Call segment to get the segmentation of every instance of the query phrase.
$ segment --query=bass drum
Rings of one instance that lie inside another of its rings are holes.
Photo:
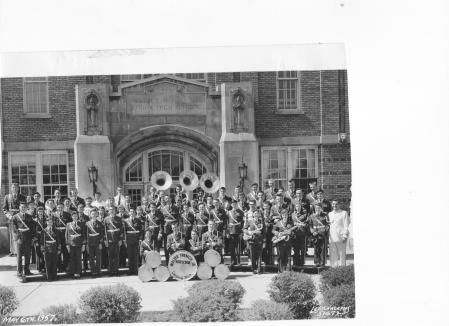
[[[163,265],[159,265],[154,271],[154,276],[157,281],[163,282],[167,281],[170,276],[170,275],[169,271],[167,267]]]
[[[149,268],[155,268],[161,265],[161,257],[159,253],[155,251],[150,251],[146,253],[145,258],[145,263],[148,267]]]
[[[152,280],[154,275],[153,270],[146,265],[144,264],[138,268],[138,275],[139,279],[143,282],[148,282]]]
[[[217,279],[223,280],[227,278],[230,272],[230,271],[227,265],[223,264],[218,264],[214,269],[214,274]]]
[[[203,280],[211,279],[212,275],[212,269],[207,263],[203,262],[201,262],[198,267],[197,273],[198,279],[199,277],[202,281]]]
[[[204,254],[204,261],[211,267],[215,267],[219,264],[221,263],[221,258],[220,254],[216,251],[212,249],[208,249]]]
[[[198,267],[194,255],[189,252],[185,250],[178,250],[170,256],[169,260],[168,269],[171,275],[174,279],[182,281],[189,280],[195,276],[197,272]]]

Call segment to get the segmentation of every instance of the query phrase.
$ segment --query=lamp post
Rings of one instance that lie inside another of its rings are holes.
[[[94,165],[92,160],[91,165],[88,169],[88,172],[90,183],[94,184],[93,185],[93,194],[94,196],[97,191],[97,188],[96,183],[98,179],[98,170]]]
[[[243,191],[244,181],[247,177],[247,166],[245,162],[243,161],[243,157],[242,155],[242,160],[238,167],[239,171],[240,181],[240,187],[241,191]]]

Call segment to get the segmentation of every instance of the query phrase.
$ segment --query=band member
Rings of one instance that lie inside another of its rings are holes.
[[[223,261],[222,249],[223,251],[223,240],[221,235],[216,228],[216,225],[213,219],[212,219],[208,221],[208,227],[207,231],[202,234],[202,245],[203,251],[207,250],[212,249],[216,251],[221,255]]]
[[[262,210],[263,208],[263,204],[265,200],[263,191],[259,190],[257,193],[256,202],[256,207],[257,209]]]
[[[193,199],[191,200],[190,201],[190,211],[194,214],[198,213],[199,210],[198,207],[199,204],[197,199]]]
[[[125,195],[124,197],[125,199],[123,205],[124,208],[126,213],[129,214],[129,210],[130,210],[132,204],[131,201],[131,197],[129,195]]]
[[[149,190],[147,196],[148,200],[150,203],[156,201],[157,197],[157,192],[155,187],[151,186],[150,185]]]
[[[150,205],[150,210],[146,217],[145,228],[145,232],[148,232],[150,237],[149,240],[150,240],[155,251],[159,252],[160,251],[162,236],[162,230],[163,226],[164,218],[161,212],[155,208],[157,203],[153,202]]]
[[[267,265],[273,265],[273,245],[272,241],[273,233],[272,234],[274,223],[275,225],[274,217],[271,213],[271,203],[267,201],[263,203],[262,216],[264,220],[265,228],[264,246],[262,254],[262,258],[266,266]]]
[[[227,214],[219,200],[215,198],[212,202],[213,206],[212,214],[211,214],[215,222],[217,230],[222,234],[223,238],[225,237],[225,232],[227,220]]]
[[[105,206],[106,202],[101,198],[101,193],[97,191],[94,195],[94,199],[92,203],[92,206],[99,208],[99,207],[104,206]]]
[[[105,206],[104,206],[107,212],[109,212],[110,208],[114,206],[115,207],[114,201],[114,197],[112,196],[111,196],[106,199],[106,201]]]
[[[197,187],[197,193],[195,197],[197,199],[198,203],[198,204],[206,202],[205,201],[205,194],[203,189],[199,187],[198,189]]]
[[[284,197],[282,193],[283,191],[283,189],[281,188],[279,193],[275,195],[275,201],[273,202],[271,210],[273,215],[279,215],[281,210],[287,209],[285,210],[289,211],[290,209],[290,202],[284,200]]]
[[[41,196],[39,192],[35,192],[33,195],[33,203],[34,203],[36,208],[41,207],[45,208],[45,204],[40,200]]]
[[[55,204],[55,205],[62,204],[63,204],[63,197],[62,197],[60,189],[55,189],[54,194],[53,200]]]
[[[71,202],[69,198],[65,198],[63,202],[63,211],[70,215],[71,217],[71,213],[74,209],[74,207],[73,207]]]
[[[295,196],[295,181],[292,179],[291,178],[288,182],[288,187],[284,194],[285,198],[288,198],[292,203],[292,201]]]
[[[9,256],[13,256],[17,254],[17,244],[14,238],[13,216],[18,212],[19,212],[19,208],[20,202],[26,202],[26,197],[19,193],[19,183],[12,183],[10,189],[10,193],[4,197],[3,213],[7,216],[9,235],[9,243],[10,251]]]
[[[161,190],[159,191],[158,191],[156,199],[156,205],[158,209],[161,205],[163,201],[165,194],[166,193],[162,190]]]
[[[231,254],[231,266],[234,265],[240,264],[240,243],[242,231],[244,220],[244,212],[237,207],[237,201],[232,199],[232,209],[228,211],[228,223],[229,243],[229,247]]]
[[[234,192],[231,198],[233,200],[234,200],[238,201],[239,199],[239,194],[241,193],[241,189],[239,185],[238,185],[234,188]]]
[[[85,214],[85,206],[83,203],[79,202],[77,207],[78,217],[78,221],[84,225],[90,220],[89,216]],[[89,256],[87,255],[89,255],[87,250],[83,250],[82,253],[83,268],[84,272],[86,272],[88,268]]]
[[[180,209],[184,202],[188,201],[188,199],[187,194],[183,192],[182,186],[178,184],[175,188],[175,197],[174,202],[176,206]]]
[[[123,190],[124,189],[120,186],[119,185],[116,189],[116,196],[114,198],[114,202],[115,206],[119,206],[124,204],[125,200],[125,197],[122,192]]]
[[[230,200],[231,198],[226,195],[226,188],[224,187],[220,187],[218,191],[218,194],[217,199],[220,201],[221,205],[224,205],[224,201],[226,200]]]
[[[251,189],[247,196],[248,200],[252,200],[257,201],[258,188],[258,184],[257,183],[253,183],[251,186]]]
[[[261,214],[258,210],[255,210],[251,218],[247,220],[247,222],[244,227],[244,238],[245,236],[248,244],[252,269],[254,274],[261,274],[261,259],[262,249],[264,237],[264,222],[263,218]],[[255,201],[253,200],[254,204],[255,206]]]
[[[57,266],[58,254],[61,250],[61,242],[58,233],[55,228],[53,223],[53,218],[49,218],[46,223],[47,223],[43,230],[40,245],[41,243],[41,250],[43,254],[44,259],[45,269],[46,276],[48,281],[52,281],[56,279],[57,275]]]
[[[119,267],[122,268],[126,267],[127,251],[126,245],[126,241],[123,241],[120,247],[119,248]],[[125,220],[129,218],[129,216],[126,211],[124,205],[119,205],[117,209],[118,209],[118,213],[117,214],[123,222]]]
[[[202,240],[199,236],[198,233],[194,227],[191,232],[191,235],[189,240],[188,241],[188,251],[192,253],[195,257],[197,263],[204,261],[204,258],[202,250]]]
[[[67,249],[70,255],[70,258],[68,274],[76,278],[80,278],[82,266],[81,261],[81,255],[85,250],[85,246],[86,242],[85,237],[85,223],[79,220],[78,212],[73,211],[72,214],[72,222],[67,223],[66,234],[65,233],[66,239]]]
[[[293,225],[297,227],[294,231],[292,240],[293,248],[293,265],[298,266],[303,266],[305,261],[305,257],[307,249],[306,243],[306,239],[308,232],[308,211],[302,207],[301,202],[295,205],[294,211],[292,214],[292,219]]]
[[[202,235],[206,230],[208,221],[210,217],[208,213],[205,210],[205,203],[203,202],[199,202],[198,207],[198,213],[195,214],[195,223],[199,236],[202,237]]]
[[[104,235],[102,244],[101,255],[101,268],[103,269],[107,269],[109,265],[107,242],[107,240],[106,235]],[[105,207],[101,206],[100,206],[98,210],[98,215],[97,220],[103,224],[104,225],[106,217],[106,211]]]
[[[292,222],[286,209],[283,209],[280,213],[282,218],[274,225],[273,230],[274,237],[273,238],[273,243],[278,246],[278,251],[279,255],[278,260],[278,269],[280,273],[281,273],[290,268],[291,243],[290,238],[291,234]]]
[[[109,216],[105,218],[105,232],[107,240],[106,244],[108,248],[109,266],[108,267],[110,275],[114,276],[118,275],[119,261],[119,249],[122,244],[123,236],[123,223],[120,217],[116,213],[116,209],[113,205],[109,211]]]
[[[267,182],[267,186],[264,190],[264,192],[265,200],[269,201],[271,203],[273,202],[275,198],[274,197],[275,192],[274,191],[274,181],[271,179],[270,178]]]
[[[167,240],[167,245],[170,256],[176,251],[185,249],[185,239],[180,231],[178,223],[175,222],[171,224],[172,232],[172,233],[168,235]],[[168,260],[167,263],[168,265]]]
[[[36,229],[35,245],[36,257],[36,264],[37,270],[41,273],[43,273],[45,269],[45,263],[44,256],[42,250],[42,239],[44,234],[47,223],[47,219],[45,215],[44,207],[40,206],[36,210],[36,215],[34,218]]]
[[[145,262],[146,254],[151,251],[155,251],[155,249],[153,245],[153,241],[151,239],[151,233],[148,231],[146,231],[144,240],[140,243],[140,256],[142,264],[146,263]]]
[[[316,201],[313,203],[314,205],[318,203],[320,203],[322,206],[322,211],[326,213],[327,214],[331,212],[332,210],[332,206],[330,202],[326,199],[325,200],[325,195],[323,190],[318,190],[316,193],[316,197],[317,197]]]
[[[53,212],[57,211],[56,210],[56,205],[53,199],[48,199],[45,204],[46,215],[49,216],[51,216]]]
[[[105,227],[103,223],[98,220],[98,211],[96,207],[90,210],[90,221],[86,222],[86,242],[89,255],[89,263],[92,277],[96,277],[100,273],[101,269],[101,261],[104,238]]]
[[[85,203],[86,201],[86,206],[84,208],[83,214],[89,217],[90,217],[90,212],[95,206],[92,205],[92,196],[91,198],[90,196],[86,198]]]
[[[205,198],[206,198],[205,207],[206,212],[210,215],[211,215],[211,210],[214,208],[213,203],[213,198],[211,194],[207,194]]]
[[[168,239],[168,235],[172,232],[171,224],[178,223],[179,211],[177,207],[171,203],[171,199],[169,195],[164,195],[159,209],[164,216],[164,220],[162,236],[163,246],[167,265],[168,263],[169,259],[168,242],[167,244]]]
[[[141,207],[141,209],[144,217],[145,215],[149,210],[149,202],[148,198],[144,196],[144,197],[141,198],[141,205],[137,207]]]
[[[184,202],[182,206],[181,216],[180,223],[181,227],[181,231],[183,234],[186,240],[186,242],[188,242],[191,236],[191,232],[195,223],[195,215],[191,212],[189,202]]]
[[[292,204],[294,208],[299,202],[303,208],[310,212],[310,205],[309,201],[305,198],[302,189],[299,188],[295,190],[295,195],[293,199],[292,200]]]
[[[314,202],[315,202],[317,198],[316,193],[318,191],[317,182],[315,181],[313,181],[309,183],[309,187],[311,191],[307,194],[306,198],[312,206]]]
[[[142,205],[136,207],[136,218],[140,220],[142,227],[141,234],[141,238],[143,239],[145,235],[145,228],[144,230],[146,219],[146,212],[143,207]]]
[[[346,266],[346,244],[349,234],[349,220],[348,215],[346,211],[341,209],[340,204],[337,200],[332,200],[332,206],[333,210],[328,214],[330,227],[329,231],[330,263],[332,267],[339,266]]]
[[[65,272],[69,266],[70,260],[70,255],[68,250],[68,246],[66,242],[66,234],[67,226],[72,220],[72,216],[71,214],[77,211],[72,211],[72,213],[68,213],[63,211],[63,206],[58,204],[56,212],[47,213],[48,218],[54,218],[54,228],[55,228],[61,243],[61,251],[58,255],[58,261],[57,263],[59,272]],[[52,201],[50,204],[47,200],[47,204],[51,205]]]
[[[140,242],[143,240],[143,230],[144,228],[141,221],[137,216],[135,210],[131,207],[129,218],[124,220],[124,235],[127,252],[129,271],[129,275],[137,275],[138,271],[139,249]]]
[[[17,274],[19,277],[23,275],[31,275],[30,268],[30,264],[32,241],[33,237],[35,237],[35,223],[31,214],[26,213],[26,203],[22,201],[19,205],[19,212],[13,216],[13,234],[14,238],[17,242]],[[24,257],[24,264],[22,264],[22,257]]]
[[[243,211],[246,212],[249,208],[249,207],[245,194],[242,192],[240,192],[238,198],[238,208]]]
[[[75,211],[77,208],[79,203],[83,204],[85,206],[86,204],[84,199],[78,196],[78,189],[74,188],[72,188],[70,192],[70,199],[74,209]]]
[[[316,203],[314,207],[314,212],[309,218],[310,235],[314,248],[314,262],[316,266],[324,266],[326,262],[327,247],[328,233],[329,228],[328,217],[326,213],[322,211],[322,206],[320,203]]]

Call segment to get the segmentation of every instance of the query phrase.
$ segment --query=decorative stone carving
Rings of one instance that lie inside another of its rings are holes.
[[[85,108],[87,112],[87,133],[90,134],[94,134],[96,135],[100,134],[99,124],[98,117],[99,105],[100,101],[99,97],[94,90],[91,90],[88,94],[85,99]]]
[[[231,90],[232,98],[233,117],[232,124],[232,130],[237,133],[242,132],[247,132],[247,127],[246,110],[245,112],[246,104],[246,98],[244,92],[239,86],[238,88]]]

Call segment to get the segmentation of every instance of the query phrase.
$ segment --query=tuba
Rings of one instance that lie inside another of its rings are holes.
[[[200,179],[199,184],[200,182],[200,186],[204,191],[205,193],[209,193],[211,194],[217,192],[220,186],[219,180],[218,176],[212,173],[204,173]]]
[[[195,172],[194,172],[190,170],[185,170],[180,174],[179,179],[180,184],[185,191],[192,191],[198,187],[199,181],[198,177]]]
[[[163,171],[157,171],[153,173],[153,174],[150,181],[152,186],[158,190],[166,190],[170,188],[172,184],[172,177],[167,172]]]

